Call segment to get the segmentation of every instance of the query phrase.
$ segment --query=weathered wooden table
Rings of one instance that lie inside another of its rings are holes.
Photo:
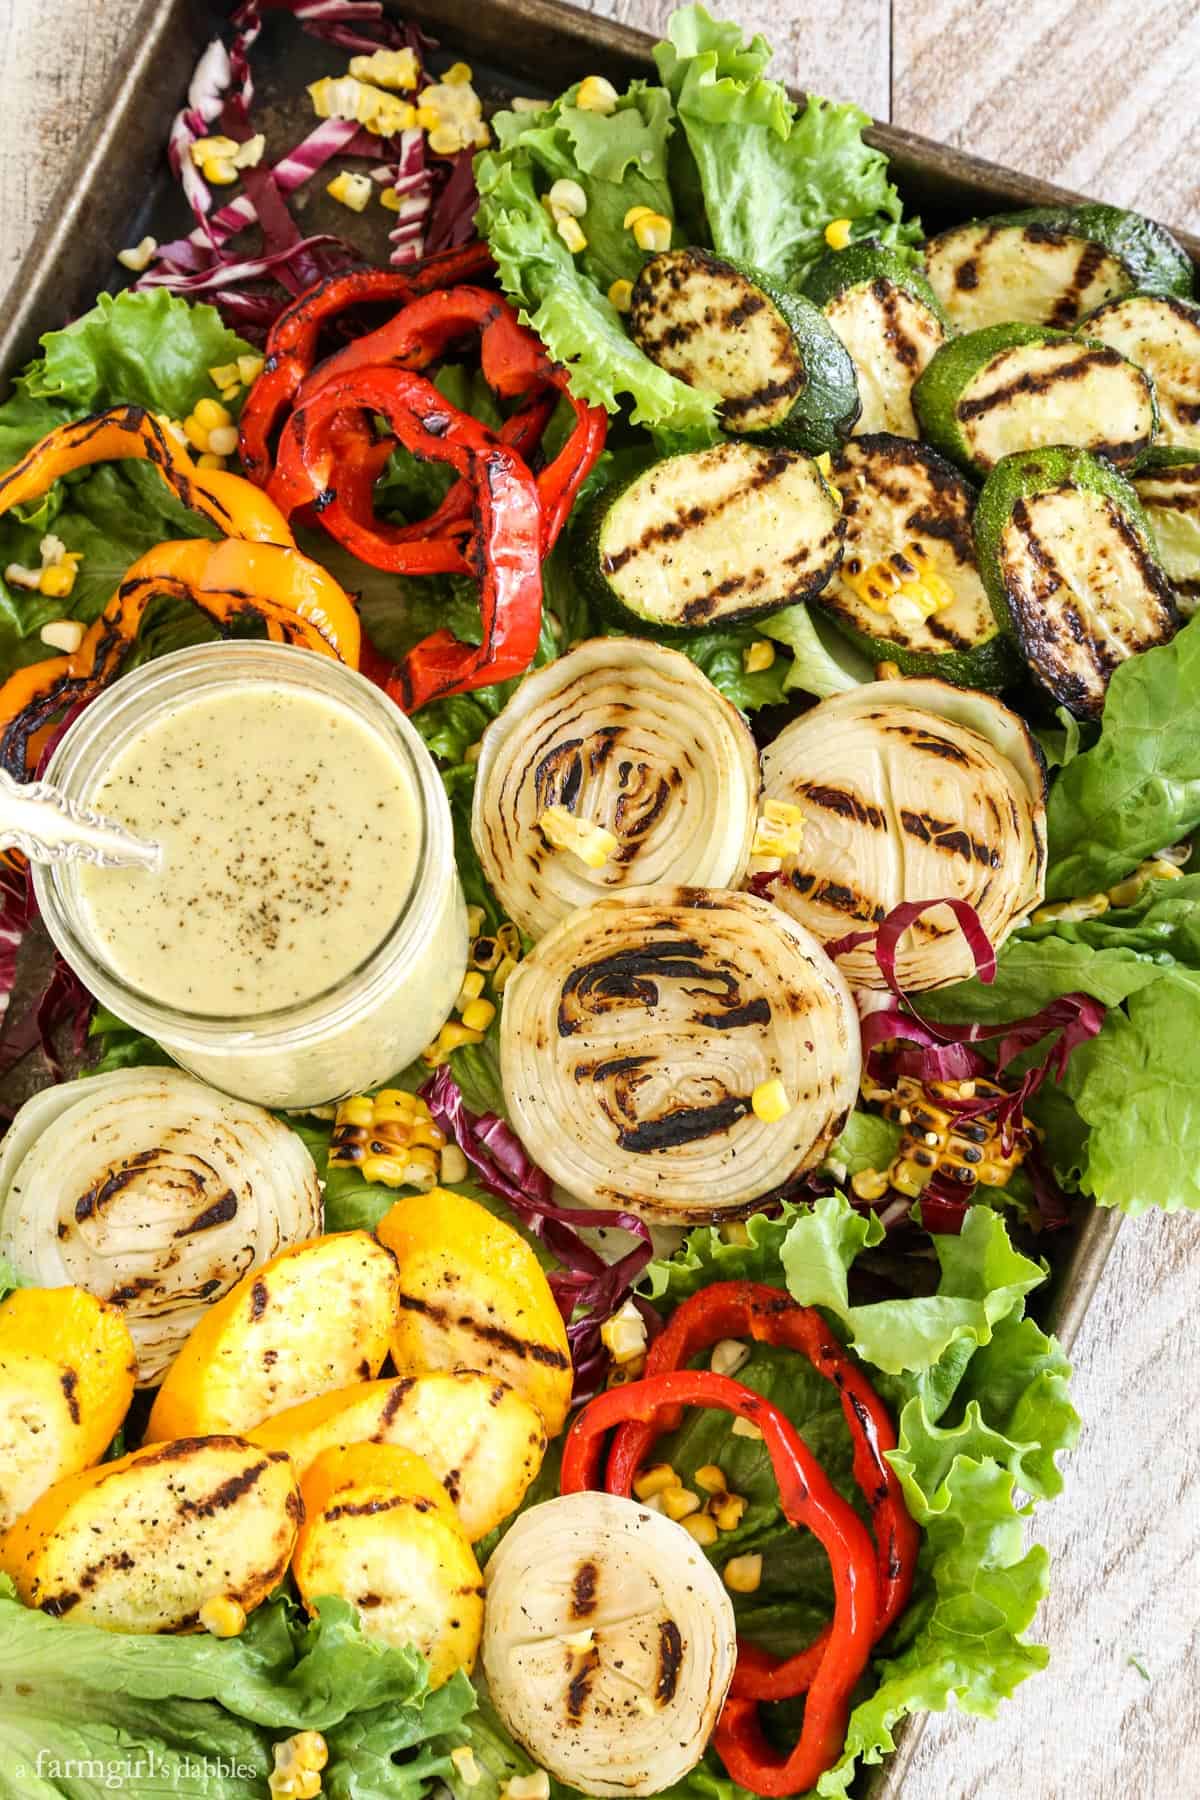
[[[1200,1795],[1200,1345],[1200,1220],[1154,1216],[1126,1225],[1076,1350],[1076,1394],[1086,1432],[1069,1468],[1067,1495],[1044,1514],[1040,1531],[1054,1558],[1053,1594],[1039,1625],[1054,1654],[1048,1673],[1026,1685],[993,1722],[936,1722],[925,1736],[904,1800],[1192,1800]],[[1002,0],[724,0],[723,7],[772,38],[780,76],[839,98],[853,98],[873,114],[1091,194],[1145,209],[1168,221],[1200,231],[1200,7],[1195,0],[1090,0],[1030,0],[1021,8]],[[121,46],[137,0],[0,0],[0,280],[10,279]],[[671,9],[670,0],[597,0],[596,9],[656,31]]]

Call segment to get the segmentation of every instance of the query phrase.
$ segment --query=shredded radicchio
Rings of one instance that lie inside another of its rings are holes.
[[[437,1124],[457,1142],[485,1190],[503,1200],[563,1265],[547,1276],[566,1325],[575,1372],[574,1398],[587,1399],[603,1385],[610,1361],[600,1338],[600,1328],[621,1306],[654,1252],[646,1222],[622,1209],[564,1208],[555,1202],[549,1177],[532,1160],[509,1125],[495,1114],[472,1114],[447,1063],[442,1065],[421,1092]],[[582,1229],[620,1229],[636,1239],[635,1247],[610,1265],[579,1235]],[[658,1328],[658,1317],[646,1301],[633,1297],[652,1337]]]
[[[1003,1092],[966,1097],[939,1096],[939,1103],[964,1118],[988,1116],[997,1123],[1003,1152],[1010,1152],[1028,1105],[1051,1074],[1059,1083],[1074,1049],[1100,1032],[1107,1011],[1103,1004],[1081,992],[1065,994],[1030,1016],[990,1026],[934,1024],[922,1016],[896,977],[896,954],[902,936],[922,913],[937,905],[950,906],[971,950],[979,979],[989,985],[996,976],[996,954],[973,907],[959,899],[905,903],[893,909],[875,931],[854,932],[826,946],[831,958],[873,940],[876,962],[896,1002],[873,1011],[861,1022],[867,1073],[879,1084],[892,1087],[902,1075],[924,1081],[997,1080],[1018,1057],[1057,1033],[1042,1057]],[[958,1231],[970,1202],[936,1174],[921,1192],[922,1221],[930,1231]],[[1024,1161],[1037,1197],[1042,1224],[1050,1229],[1067,1223],[1068,1205],[1035,1143]],[[994,1045],[991,1060],[974,1046]]]
[[[335,157],[387,159],[380,176],[396,189],[401,201],[391,236],[393,265],[417,261],[429,250],[465,242],[471,235],[477,201],[469,154],[428,160],[425,136],[415,129],[383,140],[351,121],[324,119],[277,162],[244,170],[243,193],[220,208],[190,153],[193,142],[218,130],[240,143],[251,137],[254,86],[249,57],[268,11],[289,12],[308,34],[346,51],[369,53],[378,48],[410,47],[417,55],[420,84],[427,82],[422,53],[433,44],[418,28],[387,18],[380,0],[244,0],[231,16],[235,34],[229,46],[215,39],[201,57],[168,140],[168,158],[196,221],[191,233],[160,247],[152,264],[135,285],[140,289],[163,287],[188,298],[205,297],[218,307],[227,323],[260,342],[288,299],[322,278],[358,264],[363,258],[350,244],[332,234],[302,235],[286,199]],[[254,252],[230,250],[230,241],[254,224],[260,228],[261,246]]]

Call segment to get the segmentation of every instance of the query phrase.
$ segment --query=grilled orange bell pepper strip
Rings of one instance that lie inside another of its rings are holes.
[[[244,620],[260,623],[270,640],[312,649],[357,667],[361,644],[359,619],[350,598],[324,569],[294,549],[274,544],[202,539],[172,541],[159,546],[130,566],[110,602],[72,655],[48,659],[17,671],[0,689],[0,765],[20,781],[32,777],[36,764],[36,735],[60,711],[93,698],[115,674],[136,637],[149,602],[160,594],[189,599],[223,631]]]
[[[224,471],[197,468],[187,450],[156,416],[139,406],[121,405],[56,428],[36,444],[18,463],[0,476],[0,515],[43,494],[59,477],[99,462],[134,459],[149,461],[182,504],[212,523],[224,537],[292,546],[295,540],[281,512],[258,487],[238,476]]]

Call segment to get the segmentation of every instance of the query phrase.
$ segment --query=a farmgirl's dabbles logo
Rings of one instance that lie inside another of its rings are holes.
[[[19,1763],[13,1772],[18,1780],[32,1773],[44,1781],[87,1781],[100,1788],[115,1791],[126,1789],[136,1795],[144,1791],[143,1784],[149,1781],[194,1789],[211,1780],[265,1781],[268,1770],[257,1762],[219,1756],[145,1749],[118,1756],[62,1756],[46,1751],[38,1751],[34,1764]]]

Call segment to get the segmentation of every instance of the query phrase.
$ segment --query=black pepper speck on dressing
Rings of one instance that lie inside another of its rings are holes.
[[[126,744],[89,795],[90,803],[165,848],[162,871],[80,869],[78,893],[98,951],[125,981],[161,1003],[186,1010],[252,1016],[315,996],[345,977],[383,940],[403,905],[414,879],[419,830],[417,799],[407,770],[376,732],[335,700],[283,686],[249,683],[182,701]]]

